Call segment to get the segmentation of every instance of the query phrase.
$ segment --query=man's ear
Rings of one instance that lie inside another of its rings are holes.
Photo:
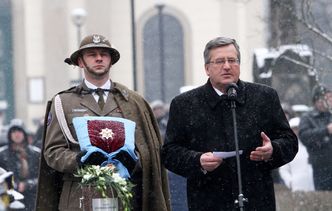
[[[207,76],[210,76],[210,73],[208,67],[209,69],[209,65],[207,64],[205,64],[205,71]]]
[[[85,67],[84,66],[83,60],[81,55],[80,58],[79,56],[77,62],[78,60],[78,66],[81,68]]]

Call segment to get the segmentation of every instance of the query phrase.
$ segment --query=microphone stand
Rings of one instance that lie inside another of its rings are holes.
[[[239,207],[240,211],[244,211],[244,202],[246,202],[249,200],[248,199],[244,197],[242,190],[242,181],[241,174],[240,157],[239,150],[238,137],[237,128],[236,113],[235,108],[236,110],[236,104],[235,100],[236,96],[236,90],[235,90],[234,91],[234,87],[229,86],[229,89],[233,89],[233,90],[229,90],[235,95],[232,95],[232,93],[228,95],[231,103],[231,107],[233,120],[234,138],[235,142],[236,158],[237,169],[238,187],[239,194],[237,199],[236,199],[234,203]],[[235,89],[237,89],[237,88],[236,84],[232,86],[235,86]],[[228,91],[227,91],[228,93],[230,92]]]

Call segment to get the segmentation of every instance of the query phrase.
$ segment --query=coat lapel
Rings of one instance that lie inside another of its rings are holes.
[[[88,88],[83,81],[81,84],[76,87],[77,93],[81,95],[81,99],[81,100],[80,104],[93,112],[99,115],[100,115],[101,111],[98,105],[93,96],[90,92]],[[84,94],[84,97],[82,97],[83,96]]]
[[[86,97],[82,98],[81,105],[87,108],[97,114],[101,114],[101,110],[97,103],[92,95],[93,94],[90,94]]]
[[[107,100],[102,111],[100,111],[103,116],[105,116],[112,112],[114,110],[118,107],[117,103],[115,102],[113,94],[110,92],[108,95]]]

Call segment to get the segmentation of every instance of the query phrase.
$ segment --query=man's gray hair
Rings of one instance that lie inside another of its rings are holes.
[[[237,53],[237,57],[240,63],[241,58],[239,46],[236,41],[237,40],[225,37],[217,37],[208,42],[205,47],[204,54],[204,60],[205,64],[208,64],[210,61],[210,52],[211,50],[222,46],[226,46],[232,44],[236,49]]]

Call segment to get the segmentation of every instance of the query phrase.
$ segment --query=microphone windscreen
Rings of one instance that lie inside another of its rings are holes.
[[[238,86],[234,83],[229,83],[231,84],[228,84],[226,91],[227,89],[227,93],[228,97],[233,98],[237,97]]]

